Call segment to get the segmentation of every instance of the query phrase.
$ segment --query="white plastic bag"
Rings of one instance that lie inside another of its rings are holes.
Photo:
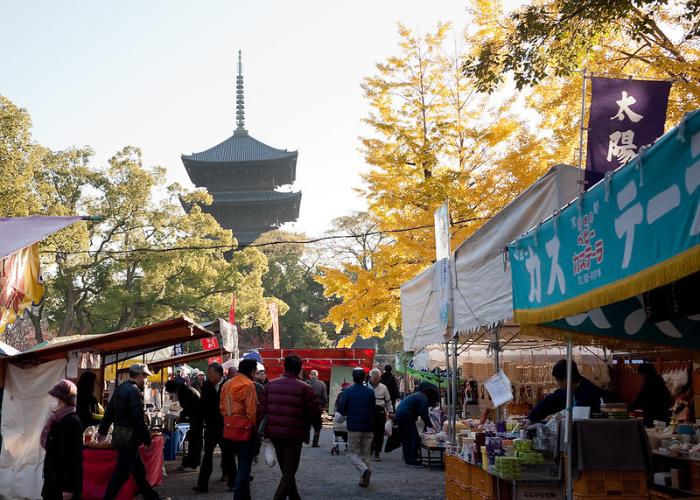
[[[337,424],[342,424],[346,422],[346,417],[337,412],[336,412],[334,416],[334,423]]]
[[[391,420],[387,420],[385,424],[384,430],[384,434],[386,437],[390,437],[392,435],[393,425]]]
[[[268,466],[273,467],[276,465],[276,457],[274,448],[270,440],[264,440],[264,452],[265,462]]]

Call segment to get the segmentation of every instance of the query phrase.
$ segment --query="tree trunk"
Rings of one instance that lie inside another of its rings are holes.
[[[28,309],[27,313],[31,321],[34,328],[34,336],[37,344],[38,344],[44,341],[41,323],[43,312],[44,305],[43,303],[38,307],[33,307]],[[37,312],[36,316],[34,313],[35,309]]]
[[[75,306],[75,290],[72,278],[72,276],[63,276],[66,283],[64,292],[65,314],[60,326],[58,333],[58,336],[64,336],[71,332],[74,326]]]

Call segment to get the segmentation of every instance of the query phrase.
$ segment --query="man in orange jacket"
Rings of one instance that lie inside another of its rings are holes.
[[[225,420],[230,415],[247,418],[252,423],[254,430],[251,438],[247,441],[228,441],[229,447],[237,459],[238,463],[236,468],[236,460],[231,456],[232,470],[229,471],[229,486],[234,486],[234,500],[250,500],[249,482],[253,458],[256,452],[258,438],[256,424],[258,400],[253,378],[257,369],[257,362],[252,359],[244,359],[239,364],[237,374],[222,386],[220,400],[220,408]],[[231,483],[235,477],[235,484]]]

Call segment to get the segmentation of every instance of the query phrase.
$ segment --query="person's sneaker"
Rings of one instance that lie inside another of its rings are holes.
[[[180,466],[179,468],[178,466],[178,471],[189,473],[197,472],[198,471],[198,467],[196,467]]]
[[[209,492],[208,491],[208,489],[202,488],[201,488],[198,486],[194,486],[193,489],[196,492],[201,494]]]
[[[312,446],[312,448],[318,448],[320,447],[319,443],[313,443]]]
[[[374,462],[381,462],[380,454],[376,453],[372,455],[371,461]]]
[[[412,467],[422,468],[424,466],[420,463],[416,463],[418,462],[414,463],[406,463],[407,466]]]
[[[359,483],[359,486],[364,488],[368,487],[370,483],[371,471],[372,470],[368,469],[366,470],[365,470],[361,477],[361,479]]]

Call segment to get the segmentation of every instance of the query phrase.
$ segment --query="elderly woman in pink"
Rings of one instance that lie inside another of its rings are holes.
[[[82,490],[82,453],[83,449],[82,428],[80,420],[76,412],[77,389],[75,384],[69,380],[63,379],[48,392],[57,402],[54,410],[50,413],[41,435],[41,445],[46,451],[43,470],[44,482],[42,490],[42,498],[46,500],[55,500],[80,499]]]

